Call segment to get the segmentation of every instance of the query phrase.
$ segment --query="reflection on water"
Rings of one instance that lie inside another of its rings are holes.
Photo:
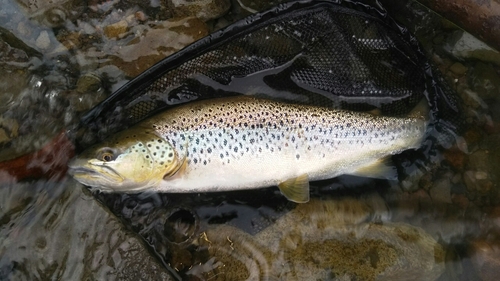
[[[6,185],[4,175],[0,173],[0,280],[92,279],[101,280],[165,280],[182,278],[192,280],[462,280],[495,280],[500,272],[499,234],[500,214],[498,178],[500,174],[500,101],[500,74],[497,53],[480,49],[472,37],[418,5],[402,5],[397,13],[403,22],[415,32],[434,61],[463,101],[467,128],[462,137],[468,148],[456,146],[438,152],[433,163],[402,183],[342,177],[312,189],[312,202],[301,206],[288,202],[273,188],[224,194],[185,194],[93,195],[69,178],[56,182],[34,181]],[[112,1],[25,1],[3,0],[0,11],[0,156],[4,160],[39,148],[63,129],[73,127],[83,113],[128,79],[148,68],[157,61],[199,38],[245,15],[252,9],[262,9],[264,4],[247,1],[219,1],[225,5],[204,7],[213,14],[201,16],[197,4],[177,10],[174,1],[130,1],[119,3]]]

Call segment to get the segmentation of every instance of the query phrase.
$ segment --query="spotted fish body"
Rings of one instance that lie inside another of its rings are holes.
[[[173,109],[147,120],[128,131],[124,131],[104,145],[94,148],[87,155],[97,154],[102,147],[113,147],[115,139],[138,139],[133,145],[136,153],[141,151],[139,145],[143,145],[149,155],[148,159],[158,172],[155,179],[143,185],[123,188],[109,185],[103,188],[124,191],[148,189],[163,192],[205,192],[255,188],[289,184],[294,185],[293,180],[298,179],[298,183],[331,178],[344,174],[379,176],[384,169],[375,169],[384,157],[419,147],[426,129],[426,122],[419,118],[400,118],[375,116],[371,114],[284,103],[246,97],[234,97],[190,103]],[[88,161],[88,156],[76,162]],[[74,177],[91,186],[81,178]]]

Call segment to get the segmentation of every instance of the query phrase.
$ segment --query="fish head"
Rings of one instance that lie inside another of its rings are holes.
[[[138,191],[158,186],[165,175],[174,173],[182,164],[179,160],[171,144],[151,130],[146,130],[140,127],[126,130],[116,134],[102,143],[93,146],[85,150],[71,161],[69,165],[69,173],[78,181],[85,185],[97,188],[104,191]]]

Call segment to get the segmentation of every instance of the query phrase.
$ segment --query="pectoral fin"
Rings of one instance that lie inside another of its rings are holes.
[[[300,203],[305,203],[309,201],[310,195],[308,174],[303,174],[303,175],[293,178],[287,180],[279,184],[278,186],[282,194],[289,200],[293,202]]]
[[[378,160],[368,165],[364,166],[357,170],[351,174],[358,176],[375,178],[390,179],[392,180],[397,179],[397,171],[390,158],[391,157],[387,157]]]
[[[187,164],[187,157],[185,156],[181,161],[183,162],[178,163],[178,161],[176,161],[175,165],[170,165],[173,167],[172,168],[166,171],[163,178],[166,180],[172,180],[174,176],[181,175],[186,170]]]

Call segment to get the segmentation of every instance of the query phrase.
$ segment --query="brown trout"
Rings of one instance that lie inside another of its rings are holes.
[[[249,97],[230,97],[189,103],[159,114],[113,136],[102,143],[89,148],[70,162],[70,174],[79,182],[103,191],[134,192],[146,190],[177,193],[223,191],[277,186],[288,199],[295,202],[307,202],[309,198],[309,181],[328,179],[344,174],[372,177],[394,176],[394,168],[385,163],[388,156],[419,147],[425,134],[427,122],[423,118],[413,117],[400,118],[376,116],[372,114],[285,103]]]

